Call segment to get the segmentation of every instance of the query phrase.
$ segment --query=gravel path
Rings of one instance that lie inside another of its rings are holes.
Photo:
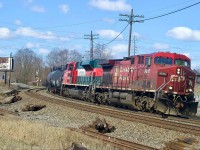
[[[20,93],[23,99],[22,100],[12,104],[0,105],[0,107],[13,111],[18,111],[21,117],[28,120],[32,120],[38,122],[42,122],[47,123],[54,126],[65,127],[75,128],[79,128],[82,126],[87,126],[93,122],[97,117],[101,118],[105,118],[108,123],[115,126],[116,128],[115,132],[107,134],[108,135],[136,142],[157,148],[162,148],[165,142],[173,140],[179,137],[192,137],[200,141],[200,137],[188,134],[181,133],[165,129],[163,129],[139,123],[135,123],[114,118],[100,115],[83,111],[78,110],[50,103],[41,101],[28,97],[24,93]],[[38,111],[22,112],[21,108],[28,104],[37,104],[46,105],[46,107]],[[48,95],[44,92],[40,92],[46,95]]]

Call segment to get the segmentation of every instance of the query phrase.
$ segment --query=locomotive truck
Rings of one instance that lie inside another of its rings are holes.
[[[195,102],[194,94],[195,78],[195,74],[191,69],[191,60],[186,56],[181,54],[166,52],[156,52],[156,53],[137,55],[121,59],[99,60],[95,60],[79,62],[71,62],[65,65],[64,69],[60,68],[54,69],[48,76],[47,83],[48,81],[48,89],[63,95],[100,104],[114,105],[118,105],[144,111],[157,112],[164,114],[186,117],[195,116],[197,112],[198,102]]]

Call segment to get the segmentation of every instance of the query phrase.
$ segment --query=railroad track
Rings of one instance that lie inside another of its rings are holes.
[[[0,115],[9,114],[16,116],[19,116],[19,114],[15,112],[4,109],[0,108]]]
[[[177,131],[184,133],[189,133],[195,135],[200,136],[200,123],[198,124],[193,124],[186,122],[180,122],[176,120],[159,118],[151,115],[146,115],[138,113],[134,113],[129,111],[125,111],[119,110],[114,109],[105,107],[101,107],[89,104],[77,102],[77,101],[62,100],[57,98],[48,97],[37,93],[35,92],[26,92],[27,95],[41,100],[46,101],[57,104],[70,107],[73,108],[85,111],[99,114],[112,117],[129,121],[142,123],[158,127],[172,130]]]
[[[111,137],[105,134],[100,133],[93,129],[89,128],[83,128],[79,129],[70,129],[77,132],[82,133],[92,138],[98,139],[101,140],[106,143],[113,146],[114,147],[124,150],[158,150],[158,149],[145,145],[144,145],[137,143],[129,141],[128,141],[118,138]],[[28,96],[29,96],[42,100],[55,103],[57,101],[59,100],[57,99],[50,98],[45,96],[36,94],[36,92],[41,90],[43,89],[32,89],[25,92]],[[56,103],[57,104],[62,104],[60,103]],[[36,90],[35,91],[35,92],[32,91]],[[64,104],[64,105],[68,106],[65,104]],[[55,99],[56,101],[54,101]],[[46,100],[47,99],[49,100]]]
[[[138,143],[128,141],[117,138],[111,137],[107,135],[100,133],[90,129],[85,129],[80,131],[78,131],[84,133],[86,135],[90,136],[90,137],[99,139],[114,146],[115,147],[120,148],[126,150],[156,150],[156,148],[153,148],[148,146],[142,145]]]

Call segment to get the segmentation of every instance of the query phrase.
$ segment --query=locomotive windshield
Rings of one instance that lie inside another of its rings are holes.
[[[175,61],[175,65],[179,66],[190,67],[190,62],[186,60],[176,59]]]
[[[173,63],[172,58],[156,57],[155,58],[154,60],[155,64],[161,64],[172,65],[172,61]]]

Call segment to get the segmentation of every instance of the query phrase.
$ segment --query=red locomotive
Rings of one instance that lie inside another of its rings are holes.
[[[190,60],[187,56],[180,54],[165,52],[160,52],[156,53],[139,55],[128,57],[123,58],[125,59],[100,60],[96,60],[80,62],[72,62],[68,64],[61,81],[60,93],[66,95],[76,98],[101,104],[108,104],[121,105],[144,111],[150,111],[179,116],[195,116],[197,112],[198,102],[195,102],[194,95],[195,74],[191,69],[191,64]]]

